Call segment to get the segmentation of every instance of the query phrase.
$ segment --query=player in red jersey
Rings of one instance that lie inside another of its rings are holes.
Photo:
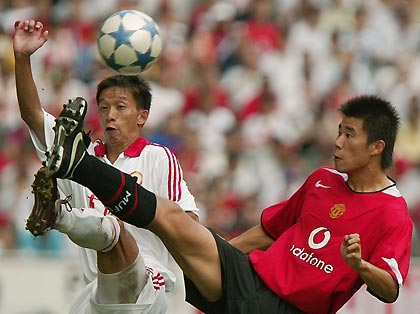
[[[299,189],[289,199],[265,209],[262,214],[261,224],[247,231],[229,243],[201,224],[183,218],[186,214],[173,202],[160,198],[138,185],[130,176],[104,164],[86,153],[83,142],[70,128],[57,137],[57,150],[52,153],[44,170],[54,179],[68,172],[72,173],[71,179],[91,189],[113,213],[127,222],[152,231],[161,238],[185,273],[187,301],[207,313],[257,314],[300,313],[315,314],[336,313],[362,285],[366,285],[369,292],[384,302],[395,302],[408,272],[411,248],[412,224],[405,201],[386,171],[392,164],[393,149],[399,125],[399,116],[391,104],[375,96],[359,96],[348,101],[340,108],[343,118],[339,126],[334,155],[335,168],[320,168],[313,172]]]

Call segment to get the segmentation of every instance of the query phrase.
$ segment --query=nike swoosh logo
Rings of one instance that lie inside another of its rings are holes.
[[[79,159],[76,166],[74,166],[75,160],[76,159],[77,147],[79,144],[83,139],[82,133],[78,133],[75,138],[73,144],[72,153],[70,158],[70,162],[68,168],[68,170],[65,175],[66,177],[71,171],[71,175],[72,174],[74,170],[80,162],[82,158]]]
[[[332,187],[321,184],[321,180],[319,180],[315,183],[315,187],[318,188],[325,188],[327,189]]]

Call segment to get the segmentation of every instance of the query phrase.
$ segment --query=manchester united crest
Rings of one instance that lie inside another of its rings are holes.
[[[335,219],[340,217],[345,213],[346,209],[344,204],[336,204],[332,207],[331,208],[329,214],[330,218],[331,218]]]

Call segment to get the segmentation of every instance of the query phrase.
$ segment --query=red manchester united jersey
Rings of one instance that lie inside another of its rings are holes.
[[[276,240],[267,251],[255,251],[250,254],[250,259],[256,271],[269,288],[282,298],[295,305],[308,314],[334,313],[345,304],[354,293],[362,286],[363,282],[356,271],[344,262],[340,254],[340,246],[346,234],[359,233],[363,259],[390,273],[401,286],[408,272],[411,248],[412,224],[408,212],[406,203],[393,182],[384,190],[372,193],[357,193],[351,190],[346,183],[347,176],[330,168],[320,168],[311,174],[303,185],[290,199],[267,208],[262,213],[262,227]]]

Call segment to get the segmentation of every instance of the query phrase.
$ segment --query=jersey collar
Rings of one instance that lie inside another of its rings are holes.
[[[149,142],[148,140],[142,137],[139,137],[136,141],[131,144],[124,152],[125,155],[132,158],[134,157],[138,157],[141,153],[142,151]],[[94,147],[94,151],[96,156],[100,157],[104,157],[107,153],[107,148],[106,144],[101,141],[100,141],[98,145]]]

